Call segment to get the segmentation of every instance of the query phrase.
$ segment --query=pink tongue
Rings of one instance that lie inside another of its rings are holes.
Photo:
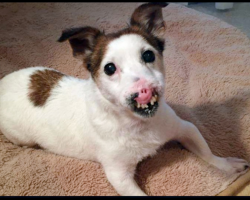
[[[135,99],[138,103],[143,104],[148,104],[150,101],[152,97],[152,90],[150,89],[141,89],[140,93],[139,91],[139,96],[136,98]]]

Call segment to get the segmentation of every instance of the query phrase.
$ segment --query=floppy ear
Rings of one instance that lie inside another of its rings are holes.
[[[165,29],[165,25],[162,14],[162,8],[167,6],[168,4],[164,2],[154,2],[156,3],[151,3],[143,4],[136,9],[132,15],[130,22],[131,26],[137,26],[143,29],[147,32],[160,39],[164,39]]]
[[[67,40],[69,40],[69,42],[72,48],[73,52],[73,56],[80,59],[83,59],[87,65],[90,58],[89,58],[92,53],[98,37],[102,34],[98,29],[92,27],[86,26],[87,27],[83,27],[67,29],[63,31],[61,36],[58,40],[58,42],[63,42]]]

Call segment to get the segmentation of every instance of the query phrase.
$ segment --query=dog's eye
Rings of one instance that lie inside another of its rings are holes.
[[[142,55],[142,58],[144,62],[149,63],[156,61],[155,60],[155,56],[153,52],[149,50],[145,51]]]
[[[112,63],[108,63],[110,64],[105,65],[104,70],[105,73],[110,76],[114,74],[116,70],[116,68],[114,64]]]

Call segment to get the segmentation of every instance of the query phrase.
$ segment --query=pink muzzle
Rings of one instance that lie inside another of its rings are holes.
[[[151,87],[150,86],[147,80],[141,78],[140,80],[136,82],[133,88],[134,91],[140,93],[137,95],[139,96],[135,98],[136,101],[141,104],[148,104],[150,101],[152,97],[153,93],[153,88]]]
[[[135,99],[138,103],[143,104],[148,104],[150,101],[152,97],[152,89],[150,88],[144,88],[140,90],[139,91],[139,96],[136,98]]]

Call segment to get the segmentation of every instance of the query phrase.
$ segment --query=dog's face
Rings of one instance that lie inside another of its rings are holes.
[[[127,108],[131,110],[135,113],[143,117],[149,117],[154,115],[158,107],[158,101],[162,93],[164,85],[162,55],[140,35],[136,34],[125,34],[113,40],[107,45],[106,50],[100,65],[100,68],[97,75],[96,82],[102,93],[105,97],[115,105],[123,108]]]
[[[103,96],[115,106],[120,109],[126,110],[142,118],[146,118],[154,116],[159,105],[160,98],[162,98],[164,89],[164,70],[162,54],[164,49],[164,37],[165,27],[161,9],[167,5],[143,4],[135,10],[131,18],[130,24],[131,26],[118,32],[106,35],[95,28],[91,27],[86,27],[70,29],[64,31],[59,41],[64,41],[68,39],[72,47],[74,56],[82,59],[87,68],[90,72],[92,77]]]

